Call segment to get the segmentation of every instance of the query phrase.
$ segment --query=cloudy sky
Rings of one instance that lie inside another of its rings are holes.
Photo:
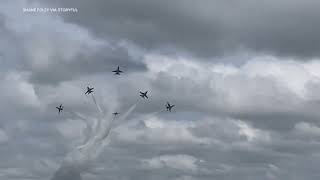
[[[1,120],[0,125],[0,179],[13,180],[142,180],[236,180],[318,180],[320,161],[320,93],[320,22],[320,1],[314,0],[237,0],[164,0],[158,1],[140,0],[0,0],[0,82],[1,86],[0,103]],[[95,119],[100,118],[92,98],[84,96],[86,85],[95,87],[94,96],[104,112],[125,112],[136,104],[136,108],[124,119],[115,122],[105,147],[97,158],[91,159],[85,169],[64,169],[63,165],[68,154],[83,142],[85,126],[83,119]],[[26,12],[23,8],[75,8],[76,12]],[[164,105],[168,101],[176,105],[171,113],[164,111]],[[137,92],[147,90],[150,98],[142,101]],[[119,65],[124,72],[121,76],[114,76],[112,72]],[[55,108],[62,103],[66,109],[59,115]]]

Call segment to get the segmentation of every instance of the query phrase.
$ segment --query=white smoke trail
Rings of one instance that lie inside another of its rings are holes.
[[[111,127],[113,127],[113,123],[116,118],[115,115],[112,119],[112,120],[109,125],[104,132],[105,133],[102,133],[98,140],[98,143],[101,147],[97,150],[98,152],[96,153],[100,154],[100,153],[108,143],[107,138],[109,135],[111,131]],[[136,107],[139,102],[139,101],[137,102],[133,105],[121,116],[120,115],[118,119],[116,120],[121,121],[122,121],[126,119],[133,111]]]
[[[104,114],[104,113],[101,108],[99,104],[98,104],[94,95],[92,94],[91,93],[92,99],[93,101],[101,116],[105,115]]]
[[[90,137],[92,134],[92,130],[93,126],[91,121],[90,123],[90,118],[89,118],[85,116],[80,113],[72,111],[71,109],[66,109],[65,107],[65,112],[69,113],[74,116],[83,121],[81,122],[84,122],[85,126],[85,127],[83,131],[83,136],[84,134],[83,140],[83,144],[87,143],[87,142],[90,138]]]
[[[92,146],[98,146],[93,144],[102,144],[102,148],[104,143],[103,141],[107,138],[110,133],[113,121],[114,121],[115,117],[109,117],[112,116],[110,112],[110,115],[106,118],[103,119],[103,121],[101,121],[101,125],[99,130],[94,137],[91,138],[92,141],[91,141],[84,145],[77,148],[81,149]],[[139,102],[137,102],[128,109],[123,115],[119,116],[118,121],[121,121],[127,118],[133,111],[136,107],[138,103]],[[111,121],[107,121],[107,119],[111,119]]]
[[[108,136],[109,136],[115,119],[119,119],[121,121],[127,118],[133,111],[136,107],[139,101],[133,105],[122,115],[117,118],[112,115],[113,110],[111,107],[106,115],[102,115],[104,114],[100,106],[96,101],[95,97],[93,96],[91,97],[99,111],[99,116],[98,120],[94,118],[88,118],[79,113],[68,110],[66,111],[82,120],[87,123],[87,127],[91,127],[90,129],[91,135],[86,135],[88,138],[82,146],[79,146],[71,151],[66,157],[63,162],[61,166],[55,174],[52,180],[61,180],[59,177],[62,173],[65,178],[68,174],[75,174],[71,176],[77,176],[78,174],[81,180],[80,174],[83,172],[88,172],[90,169],[90,163],[92,162],[103,152],[104,148],[107,144]],[[61,179],[66,180],[71,178]],[[65,172],[67,175],[64,175]]]
[[[151,113],[141,115],[137,118],[134,118],[140,121],[142,120],[146,120],[149,119],[162,112],[166,110],[158,110],[160,111],[156,111]],[[113,127],[116,128],[117,128],[123,123],[122,121],[126,118],[121,118],[123,119],[119,120],[115,123],[114,123]],[[135,122],[130,122],[133,123]],[[136,104],[138,104],[137,102]]]
[[[99,127],[101,127],[101,122],[105,115],[105,113],[102,109],[99,103],[97,103],[96,99],[94,95],[95,94],[91,94],[91,99],[93,102],[95,107],[99,113],[98,117],[97,115],[98,118],[93,119],[94,121],[93,120],[92,131],[93,131],[97,132]],[[93,104],[88,101],[87,102],[87,103],[91,105]]]
[[[97,117],[98,118],[90,118],[92,125],[91,124],[92,128],[92,131],[97,131],[97,127],[98,128],[100,123],[100,119],[101,119],[103,115],[101,114],[103,114],[101,109],[102,108],[98,107],[98,103],[96,101],[95,96],[94,98],[93,94],[91,94],[91,99],[87,94],[86,97],[86,101],[85,101],[88,106],[92,106],[92,101],[93,101],[95,108],[98,110],[99,114]]]
[[[129,108],[127,112],[126,112],[122,115],[120,116],[118,121],[120,122],[124,120],[129,116],[127,115],[130,115],[134,109],[135,109],[139,102],[138,100],[136,103]]]
[[[127,112],[126,112],[121,116],[120,116],[118,120],[121,121],[127,118],[133,111],[136,107],[139,102],[136,103],[129,108]],[[106,133],[102,136],[102,140],[106,139],[108,136],[110,132],[111,128],[113,122],[116,117],[114,117],[111,122],[110,125],[110,127],[108,131],[106,131]]]
[[[83,121],[86,121],[86,123],[88,119],[89,118],[84,115],[80,113],[72,111],[73,110],[64,108],[64,111],[71,114],[71,115],[75,116]]]
[[[156,111],[145,115],[141,115],[143,116],[138,119],[148,119],[164,111],[163,109],[158,111]]]

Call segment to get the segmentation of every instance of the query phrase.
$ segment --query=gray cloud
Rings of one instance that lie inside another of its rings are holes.
[[[3,11],[1,18],[1,28],[2,32],[1,36],[4,40],[1,44],[2,48],[1,52],[4,66],[13,68],[22,71],[26,71],[31,74],[29,76],[31,82],[38,84],[55,84],[66,81],[93,74],[106,72],[111,73],[117,66],[121,66],[127,73],[145,70],[145,65],[141,62],[139,54],[130,52],[126,44],[113,43],[107,40],[100,40],[96,38],[84,29],[78,26],[66,23],[61,19],[57,17],[42,15],[44,16],[34,16],[30,14],[23,13],[21,9],[15,9],[15,11]],[[3,7],[12,8],[13,5],[10,3]],[[18,7],[23,7],[20,3]],[[50,26],[46,23],[50,21]]]
[[[96,1],[86,2],[60,1],[54,6],[79,7],[78,14],[21,14],[21,7],[43,6],[31,1],[8,1],[0,2],[0,83],[2,87],[0,97],[1,120],[0,125],[0,179],[16,180],[20,179],[89,180],[111,179],[134,180],[146,179],[161,180],[210,180],[215,179],[234,180],[279,179],[284,180],[303,179],[318,180],[320,126],[319,121],[319,64],[317,60],[305,62],[295,61],[270,54],[308,58],[318,55],[316,51],[317,39],[308,27],[318,13],[312,7],[316,7],[317,2],[308,1],[301,3],[297,1],[263,2],[204,1],[200,4],[189,1],[153,2],[139,0],[135,2],[113,1]],[[136,109],[123,121],[117,119],[109,137],[109,143],[100,156],[83,171],[63,163],[68,153],[82,143],[85,124],[73,111],[89,118],[97,118],[97,110],[90,96],[84,96],[84,88],[88,85],[95,87],[94,96],[106,112],[115,109],[122,113],[138,102]],[[186,51],[194,55],[212,57],[220,54],[232,59],[226,63],[222,60],[209,62],[200,60],[194,56],[185,56]],[[262,52],[268,54],[249,57],[233,55],[232,50]],[[126,71],[122,76],[114,76],[110,71],[119,65]],[[149,90],[150,99],[144,101],[137,95],[140,90]],[[167,100],[176,105],[171,113],[162,111]],[[54,107],[62,102],[66,109],[59,115]],[[169,50],[175,53],[164,55],[156,51]],[[242,57],[241,64],[231,64]],[[309,39],[313,39],[314,47],[309,44]],[[317,24],[313,23],[315,31]]]
[[[242,50],[284,56],[297,57],[300,59],[310,58],[319,56],[318,49],[320,42],[317,33],[320,27],[316,22],[320,15],[316,7],[319,6],[319,2],[314,0],[308,0],[303,2],[286,0],[281,2],[275,0],[262,2],[258,2],[251,0],[247,0],[239,2],[233,1],[207,1],[195,2],[190,0],[184,1],[179,0],[171,1],[152,2],[143,0],[134,1],[134,2],[123,0],[119,1],[115,0],[107,1],[96,0],[92,1],[46,1],[51,6],[75,7],[79,9],[78,14],[67,13],[62,15],[66,21],[80,25],[87,28],[99,37],[108,38],[110,37],[115,40],[127,40],[136,44],[141,47],[152,50],[158,50],[179,49],[189,53],[204,57],[221,56]]]
[[[66,167],[68,168],[62,167],[64,168],[60,168],[55,174],[51,180],[80,180],[82,179],[80,173],[76,170],[72,169],[72,167]]]
[[[137,111],[145,113],[155,111],[160,108],[164,108],[164,104],[169,101],[178,106],[180,111],[189,112],[199,112],[224,117],[231,117],[249,121],[256,127],[264,129],[280,131],[292,129],[296,123],[302,121],[317,122],[319,115],[317,109],[318,105],[315,97],[318,81],[314,80],[319,76],[313,76],[311,72],[304,67],[311,65],[316,66],[313,62],[309,63],[303,65],[297,62],[287,61],[280,62],[276,61],[269,61],[263,58],[256,61],[250,61],[241,67],[216,65],[212,66],[191,61],[178,61],[162,60],[166,57],[153,56],[146,60],[148,68],[152,71],[148,76],[143,75],[131,76],[124,80],[118,84],[120,94],[124,94],[119,97],[121,102],[125,102],[123,107],[133,104],[138,98],[138,91],[143,90],[149,90],[150,97],[150,101],[140,101],[149,106],[138,105]],[[293,68],[295,74],[301,74],[297,80],[293,75]],[[165,67],[160,67],[159,64],[166,64]],[[281,67],[279,72],[277,67]],[[128,94],[128,89],[132,89]],[[141,82],[137,85],[136,81]]]

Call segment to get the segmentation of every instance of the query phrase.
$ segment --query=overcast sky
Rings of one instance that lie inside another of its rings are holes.
[[[0,82],[1,86],[0,101],[0,179],[11,180],[140,180],[258,180],[319,180],[320,154],[320,46],[320,1],[316,0],[201,0],[54,0],[0,0]],[[89,119],[100,118],[92,100],[84,95],[86,86],[94,86],[94,96],[105,112],[113,110],[124,113],[137,102],[136,107],[123,121],[117,121],[108,138],[108,144],[97,158],[93,159],[85,170],[63,169],[64,158],[82,141],[85,124],[79,116],[72,115],[71,110]],[[74,8],[77,12],[24,12],[23,8]],[[166,101],[176,104],[171,113],[164,110]],[[139,91],[148,91],[149,100],[142,100],[139,96]],[[120,76],[115,76],[112,72],[118,66],[125,72]],[[67,109],[58,114],[55,107],[61,104]]]

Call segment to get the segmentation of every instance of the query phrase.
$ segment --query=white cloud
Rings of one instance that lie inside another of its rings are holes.
[[[143,166],[147,168],[156,169],[167,167],[170,168],[178,169],[178,170],[195,172],[199,170],[199,168],[197,164],[199,162],[203,162],[203,160],[200,160],[192,156],[183,154],[179,154],[177,155],[161,155],[163,156],[156,157],[149,159],[142,160]]]
[[[8,104],[13,104],[20,105],[28,107],[35,107],[40,108],[41,103],[35,91],[33,84],[29,83],[25,77],[29,74],[24,73],[14,72],[8,72],[8,73],[4,75],[3,79],[0,79],[3,86],[1,95],[0,96],[1,99]]]
[[[320,137],[320,127],[317,126],[313,124],[305,122],[300,122],[296,124],[294,128],[294,132],[300,134],[300,135],[309,136]]]
[[[160,119],[156,117],[150,117],[152,118],[142,121],[145,125],[144,127],[140,128],[133,128],[129,126],[125,127],[121,127],[115,132],[118,132],[117,138],[120,140],[125,141],[147,143],[156,144],[160,143],[161,144],[172,144],[176,143],[191,144],[189,143],[198,144],[207,144],[211,141],[207,138],[196,137],[192,132],[190,128],[196,126],[191,122],[169,120]],[[140,120],[136,123],[142,122]]]
[[[145,56],[145,61],[149,69],[148,76],[154,96],[164,98],[170,98],[180,102],[184,107],[189,106],[188,110],[196,108],[211,112],[224,112],[234,114],[290,114],[301,110],[305,116],[315,116],[320,117],[318,112],[306,107],[307,104],[317,99],[316,93],[320,88],[320,83],[316,68],[312,68],[312,65],[317,65],[317,61],[303,62],[294,61],[290,59],[280,58],[273,56],[260,56],[248,58],[244,64],[236,66],[232,64],[214,63],[202,62],[192,58],[179,57],[172,57],[150,54]],[[168,92],[163,96],[163,91]]]
[[[258,129],[256,129],[252,127],[246,123],[242,121],[235,121],[236,124],[239,128],[239,135],[244,136],[245,136],[248,141],[251,142],[256,142],[254,141],[260,142],[258,141],[266,142],[270,141],[270,135],[268,133]]]

